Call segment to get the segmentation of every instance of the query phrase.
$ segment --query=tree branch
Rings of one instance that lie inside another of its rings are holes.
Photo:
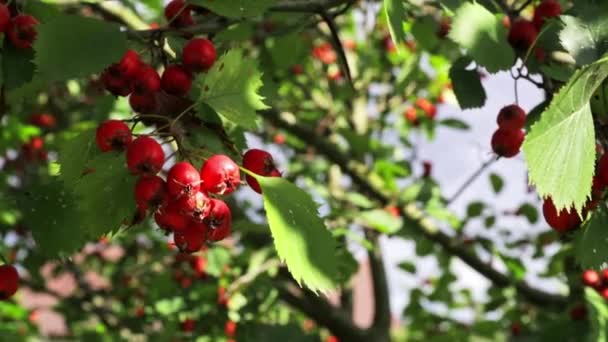
[[[373,323],[371,328],[371,332],[374,336],[374,341],[390,341],[389,330],[390,332],[391,317],[389,291],[387,283],[386,273],[383,262],[382,253],[378,239],[378,234],[375,232],[370,232],[369,235],[375,246],[373,250],[368,250],[368,256],[370,264],[373,285],[374,301],[374,314]]]

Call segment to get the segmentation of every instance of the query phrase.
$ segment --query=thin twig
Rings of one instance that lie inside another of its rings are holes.
[[[446,205],[453,203],[458,197],[463,194],[472,183],[491,165],[499,159],[499,157],[493,157],[493,158],[485,162],[468,178],[450,198],[446,200]]]

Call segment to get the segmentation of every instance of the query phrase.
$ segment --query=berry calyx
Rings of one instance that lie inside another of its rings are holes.
[[[601,284],[601,281],[600,276],[597,271],[591,270],[585,270],[582,275],[582,281],[584,285],[595,288],[599,288]]]
[[[196,191],[196,192],[181,196],[174,204],[181,214],[186,217],[190,220],[201,221],[208,215],[210,209],[209,204],[210,199],[207,195],[200,191]]]
[[[154,217],[157,224],[163,229],[176,232],[186,230],[190,223],[190,220],[180,212],[176,205],[172,204],[167,206],[160,208],[156,213]]]
[[[7,300],[15,294],[19,287],[19,275],[16,269],[13,265],[4,264],[0,266],[0,300]]]
[[[132,109],[136,112],[142,114],[151,114],[156,112],[157,107],[157,103],[156,98],[154,94],[144,93],[137,93],[133,92],[129,97],[129,103]]]
[[[511,45],[514,49],[525,51],[529,49],[537,38],[538,32],[536,26],[532,22],[522,19],[521,19],[514,22],[511,26],[508,36],[508,40]]]
[[[236,190],[240,183],[240,171],[238,166],[230,157],[223,155],[214,155],[207,160],[203,165],[200,171],[200,175],[202,182],[201,189],[205,191],[220,195],[226,195],[231,193]]]
[[[20,49],[30,49],[37,36],[37,31],[35,26],[39,24],[38,20],[32,16],[28,15],[18,15],[13,17],[7,30],[7,35],[10,42],[15,46]]]
[[[107,120],[99,125],[96,131],[96,143],[101,152],[107,152],[112,150],[116,151],[120,151],[124,150],[126,146],[130,144],[132,139],[132,135],[130,129],[123,121],[117,120]]]
[[[187,5],[184,0],[173,0],[169,2],[165,8],[164,13],[165,17],[169,24],[169,26],[178,28],[193,25],[194,23],[191,12],[191,6]]]
[[[572,209],[569,211],[563,209],[558,213],[556,208],[551,198],[546,198],[543,204],[543,214],[548,224],[555,230],[560,233],[562,233],[578,228],[582,222],[576,210]]]
[[[148,136],[141,136],[133,141],[128,147],[126,153],[127,164],[128,168],[131,173],[140,175],[147,174],[153,175],[158,173],[161,169],[164,163],[164,159],[165,157],[164,152],[160,144],[152,138]]]
[[[526,118],[526,114],[522,108],[514,104],[503,107],[499,112],[497,119],[498,126],[502,129],[511,130],[518,130],[522,129],[525,125]]]
[[[10,24],[10,17],[11,17],[9,8],[4,4],[0,4],[0,32],[6,32]]]
[[[197,192],[200,188],[200,175],[197,169],[188,162],[177,162],[169,171],[167,177],[167,185],[169,194],[174,198],[179,198],[182,196],[188,196]]]
[[[205,241],[206,236],[208,228],[204,223],[192,222],[186,229],[174,233],[174,240],[177,247],[184,253],[193,253],[201,249]]]
[[[265,151],[258,149],[251,149],[246,152],[243,157],[243,167],[256,174],[264,176],[281,176],[275,165],[271,154]],[[261,187],[255,177],[246,174],[246,181],[252,189],[258,193],[262,193]]]
[[[190,74],[186,69],[179,65],[170,65],[166,67],[161,78],[161,86],[164,91],[170,94],[178,96],[182,96],[186,95],[189,91],[192,85],[192,78]]]
[[[201,38],[197,38],[189,41],[184,47],[182,51],[182,60],[184,67],[193,72],[200,72],[208,70],[214,63],[216,59],[216,51],[213,43],[207,39]]]
[[[231,234],[231,213],[230,209],[226,203],[217,199],[211,199],[209,205],[210,208],[208,216],[204,219],[204,223],[209,227],[207,239],[211,241],[219,241],[224,239]]]
[[[507,158],[513,157],[519,153],[521,145],[523,144],[524,138],[525,136],[523,130],[510,130],[499,128],[493,135],[491,141],[491,145],[494,152],[499,156]]]
[[[137,72],[134,77],[133,86],[133,91],[138,94],[144,94],[155,93],[161,89],[161,81],[160,77],[157,72],[152,66],[146,65],[142,65]]]
[[[561,6],[559,2],[554,0],[546,0],[536,7],[534,11],[533,22],[535,26],[538,30],[543,26],[546,20],[555,17],[559,16],[561,13]]]
[[[155,208],[167,202],[167,194],[165,181],[161,178],[155,175],[153,176],[146,175],[139,178],[135,186],[134,194],[137,205],[141,208]]]

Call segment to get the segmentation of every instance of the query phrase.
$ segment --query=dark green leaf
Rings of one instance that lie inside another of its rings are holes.
[[[471,218],[480,216],[485,206],[486,205],[482,202],[476,201],[475,202],[471,202],[467,207],[467,216]]]
[[[205,0],[190,0],[191,3],[205,7],[217,14],[230,18],[241,18],[258,16],[262,14],[278,0],[257,0],[253,1],[249,0],[233,0],[229,1]]]
[[[471,64],[471,59],[464,57],[462,57],[454,63],[450,69],[449,75],[452,82],[454,93],[458,101],[459,105],[462,109],[477,108],[481,107],[485,104],[486,98],[486,94],[482,84],[480,76],[476,69],[474,68],[470,70],[466,68]]]
[[[456,129],[466,130],[470,129],[470,126],[465,122],[461,120],[453,118],[448,118],[443,120],[439,121],[439,124],[445,126]]]
[[[526,217],[529,223],[534,224],[538,221],[539,216],[537,208],[532,204],[528,203],[524,203],[518,208],[517,213],[518,215],[522,215]]]
[[[91,129],[83,132],[74,137],[71,135],[65,138],[65,140],[60,144],[58,152],[59,152],[58,161],[61,166],[60,178],[67,184],[74,184],[81,176],[86,169],[87,163],[90,159],[100,153],[95,143],[95,129]]]
[[[389,29],[390,34],[395,45],[397,49],[401,49],[406,40],[405,33],[403,28],[403,24],[406,18],[406,11],[402,0],[384,0],[384,10],[386,18],[388,23]]]
[[[491,173],[490,176],[490,180],[492,187],[493,191],[497,194],[500,193],[503,188],[504,184],[502,177],[495,173]]]
[[[605,268],[608,262],[608,252],[606,248],[608,241],[608,216],[607,209],[601,204],[593,213],[592,217],[583,226],[581,230],[577,232],[577,237],[575,241],[575,248],[576,256],[583,268],[589,268],[597,270],[601,268]]]

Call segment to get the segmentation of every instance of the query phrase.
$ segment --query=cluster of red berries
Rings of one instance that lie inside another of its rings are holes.
[[[5,264],[0,266],[0,300],[6,300],[10,298],[15,294],[19,287],[19,275],[16,269],[13,265]]]
[[[508,36],[508,40],[512,47],[521,51],[526,51],[533,45],[542,27],[546,21],[548,19],[559,16],[561,13],[561,7],[559,2],[555,0],[545,0],[535,8],[533,19],[534,20],[530,21],[523,19],[518,19],[511,25]]]
[[[141,136],[133,141],[130,129],[124,122],[117,120],[108,120],[99,125],[96,134],[96,144],[102,152],[126,150],[127,167],[131,173],[140,177],[135,185],[134,194],[140,216],[145,217],[148,212],[154,213],[154,219],[161,228],[173,233],[176,246],[183,252],[192,253],[198,251],[206,241],[213,242],[222,240],[230,234],[231,214],[229,206],[222,200],[212,197],[228,195],[237,189],[241,181],[239,166],[228,156],[217,154],[207,159],[199,171],[190,162],[179,162],[172,166],[168,172],[165,180],[157,175],[163,167],[165,160],[165,154],[160,144],[150,136]],[[252,148],[243,155],[243,164],[245,168],[254,173],[265,176],[280,177],[281,173],[276,168],[272,157],[268,152]],[[247,175],[246,180],[253,190],[261,194],[260,185],[254,177]]]
[[[601,274],[591,269],[583,271],[582,276],[582,283],[586,286],[590,287],[596,290],[604,299],[608,300],[608,269],[601,270]]]
[[[495,131],[491,139],[491,145],[494,152],[501,157],[510,158],[518,154],[523,143],[525,135],[523,130],[526,120],[526,114],[523,109],[516,105],[509,105],[501,109],[497,117],[497,123],[499,128]]]
[[[419,126],[421,118],[418,113],[418,109],[422,111],[425,117],[431,120],[435,119],[437,112],[436,106],[426,98],[418,98],[415,102],[415,106],[411,106],[406,109],[403,114],[404,118],[413,126]]]
[[[176,96],[185,96],[191,89],[194,73],[207,71],[213,64],[216,58],[216,51],[212,42],[204,38],[196,38],[191,40],[184,46],[181,57],[182,64],[172,64],[165,67],[163,74],[159,76],[156,69],[142,60],[138,53],[132,50],[128,50],[119,62],[112,65],[105,70],[101,77],[102,82],[108,91],[117,96],[129,96],[129,103],[134,111],[141,114],[150,114],[157,111],[158,103],[157,95],[161,90],[168,94]]]
[[[48,152],[45,148],[44,138],[40,136],[35,136],[21,146],[21,155],[24,160],[31,162],[35,161],[46,162],[48,159]],[[56,119],[52,114],[46,113],[38,113],[32,115],[29,120],[29,123],[44,130],[52,130],[56,125]]]
[[[11,11],[7,5],[0,4],[0,32],[5,33],[6,36],[11,44],[20,49],[30,49],[37,36],[36,27],[39,23],[37,19],[30,15],[24,14],[17,14],[13,16],[11,15]]]

